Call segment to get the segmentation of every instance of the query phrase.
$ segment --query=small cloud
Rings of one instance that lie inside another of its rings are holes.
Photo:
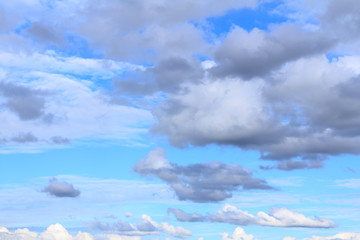
[[[125,215],[127,217],[133,217],[133,214],[130,212],[126,212]]]
[[[67,138],[66,138],[59,136],[53,136],[51,139],[52,142],[56,144],[69,144],[70,142],[71,141]]]
[[[41,191],[49,193],[51,195],[58,197],[69,197],[74,198],[79,196],[80,195],[80,191],[74,188],[75,187],[71,184],[66,182],[59,182],[55,177],[51,179],[50,180],[48,186],[47,186]]]
[[[17,136],[12,138],[11,140],[14,142],[20,143],[24,143],[37,142],[38,140],[37,136],[36,138],[32,133],[22,133]]]
[[[262,165],[258,167],[263,170],[271,170],[276,169],[285,171],[289,171],[303,169],[318,169],[323,167],[324,165],[323,160],[321,159],[314,159],[316,160],[311,159],[307,159],[307,160],[296,161],[292,160],[280,161],[277,162],[277,165],[273,166],[268,166],[270,165],[264,166]]]

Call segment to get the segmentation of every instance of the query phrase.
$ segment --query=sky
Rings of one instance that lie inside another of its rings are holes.
[[[196,0],[13,0],[0,2],[0,240],[173,240],[177,239],[202,240],[360,240],[360,2],[356,0]]]

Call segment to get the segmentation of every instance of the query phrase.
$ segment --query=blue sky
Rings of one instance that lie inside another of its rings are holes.
[[[0,178],[0,240],[138,240],[145,239],[250,240],[359,240],[360,210],[360,163],[360,81],[360,19],[358,15],[360,5],[356,0],[289,1],[255,0],[192,1],[188,0],[13,0],[0,3],[0,160],[2,167]]]

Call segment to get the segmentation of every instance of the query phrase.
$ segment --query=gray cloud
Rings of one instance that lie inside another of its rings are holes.
[[[210,71],[217,77],[224,77],[228,76],[235,77],[239,76],[245,79],[249,79],[255,77],[267,75],[271,70],[277,69],[287,62],[311,55],[323,53],[334,45],[335,41],[324,35],[318,32],[308,32],[294,25],[286,24],[288,25],[282,25],[269,33],[261,30],[255,29],[248,33],[245,30],[238,28],[233,29],[215,53],[215,61],[219,64]]]
[[[17,136],[12,138],[11,141],[19,143],[23,143],[36,142],[38,141],[38,138],[36,137],[31,133],[22,133]]]
[[[282,161],[278,162],[276,166],[260,166],[260,169],[266,170],[270,170],[275,168],[281,170],[288,171],[300,169],[315,169],[322,168],[324,164],[322,160],[304,160],[300,161],[286,160],[287,161]]]
[[[30,36],[36,39],[44,42],[49,44],[62,45],[64,41],[63,40],[61,36],[59,34],[55,32],[55,30],[50,27],[46,26],[41,23],[37,22],[33,22],[32,24],[26,31]]]
[[[203,216],[199,214],[195,213],[189,214],[191,213],[187,213],[180,209],[168,208],[167,212],[170,213],[171,213],[175,216],[178,221],[185,222],[202,222],[206,220],[206,217]]]
[[[53,178],[49,180],[49,185],[45,187],[42,191],[45,192],[49,193],[51,195],[58,197],[69,197],[74,198],[79,196],[80,195],[80,191],[74,188],[75,187],[71,184],[66,182],[61,182],[56,179],[57,178]]]
[[[165,222],[161,223],[156,222],[152,220],[150,216],[143,214],[141,220],[142,221],[138,223],[134,223],[122,222],[120,219],[118,222],[111,224],[107,223],[103,223],[98,220],[95,220],[89,224],[90,228],[107,232],[118,233],[125,235],[147,235],[158,234],[158,232],[162,232],[173,236],[179,238],[185,238],[192,235],[192,232],[182,227],[178,227],[172,226]]]
[[[121,94],[144,95],[152,94],[156,92],[176,92],[180,90],[183,83],[195,83],[202,79],[204,72],[201,67],[200,62],[193,59],[192,60],[188,60],[182,57],[167,57],[167,58],[159,60],[154,67],[148,68],[144,71],[138,71],[135,77],[122,80],[115,80],[114,83],[115,86]]]
[[[37,90],[31,89],[24,86],[18,85],[12,83],[6,82],[0,82],[0,95],[4,96],[7,100],[3,105],[13,112],[18,115],[21,120],[31,120],[38,119],[45,116],[47,115],[44,111],[45,107],[45,103],[44,92]]]
[[[135,171],[144,176],[154,176],[168,183],[180,200],[190,200],[196,202],[216,202],[224,200],[232,196],[232,192],[237,191],[239,187],[244,190],[257,189],[273,189],[265,180],[254,178],[251,171],[239,165],[228,165],[223,163],[215,162],[187,165],[189,166],[180,166],[170,163],[165,157],[165,150],[158,148],[151,152],[134,167]]]
[[[228,204],[225,204],[222,209],[218,211],[214,214],[209,214],[206,216],[202,216],[198,214],[189,214],[181,210],[177,209],[170,209],[167,211],[171,213],[180,221],[191,222],[195,221],[204,222],[216,222],[233,224],[239,226],[256,225],[274,227],[292,227],[315,228],[329,228],[336,227],[337,224],[327,219],[318,217],[311,218],[307,217],[301,213],[292,211],[285,207],[279,208],[275,207],[270,210],[269,213],[262,212],[258,212],[256,216]]]
[[[246,149],[259,150],[262,159],[286,161],[278,164],[277,168],[283,170],[291,170],[303,168],[318,168],[322,166],[322,161],[330,155],[335,156],[343,154],[360,154],[358,146],[360,139],[360,111],[358,107],[358,76],[352,66],[358,64],[358,58],[345,57],[339,58],[339,62],[329,62],[324,56],[316,56],[297,60],[282,67],[281,71],[276,72],[276,81],[267,81],[267,78],[243,82],[241,78],[209,80],[205,80],[200,84],[189,86],[187,92],[171,94],[168,100],[157,107],[153,112],[158,121],[152,128],[152,133],[167,135],[171,144],[179,147],[196,146],[203,146],[208,144],[231,145]]]
[[[122,1],[118,2],[110,1],[98,0],[96,1],[89,1],[78,14],[80,19],[84,18],[85,20],[76,25],[76,32],[88,39],[89,43],[104,50],[109,57],[132,59],[150,59],[159,56],[173,55],[190,56],[194,53],[205,52],[208,47],[207,43],[202,39],[203,32],[188,21],[201,19],[212,16],[220,15],[231,9],[237,9],[250,6],[255,6],[256,0],[238,1],[232,0],[216,1],[212,0],[208,1],[201,0],[196,2],[187,0],[183,1],[171,1],[151,2],[143,0],[133,1]]]
[[[53,143],[58,144],[69,144],[70,142],[71,141],[67,138],[66,138],[59,136],[54,136],[50,139]]]
[[[326,3],[326,10],[322,13],[318,15],[318,17],[323,25],[323,27],[327,29],[329,33],[333,33],[337,37],[343,39],[344,41],[358,39],[360,30],[360,17],[358,13],[360,10],[360,5],[358,1],[354,0],[345,0],[341,2],[335,0],[331,0]]]

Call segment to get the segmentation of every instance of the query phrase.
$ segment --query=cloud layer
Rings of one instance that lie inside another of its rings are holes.
[[[169,162],[165,157],[166,151],[160,148],[157,148],[152,151],[134,167],[135,171],[144,176],[154,176],[166,182],[174,191],[177,196],[180,200],[190,200],[196,202],[216,202],[224,200],[232,196],[232,192],[236,191],[240,188],[244,190],[259,189],[274,189],[265,180],[254,178],[251,171],[239,165],[228,165],[224,163],[214,162],[198,164],[194,164],[186,166],[181,166]]]
[[[243,226],[252,225],[256,225],[274,227],[292,227],[315,228],[331,228],[337,226],[337,224],[327,219],[318,217],[310,218],[300,213],[292,211],[289,209],[284,207],[280,208],[275,207],[270,210],[268,214],[264,212],[258,212],[256,216],[228,204],[226,204],[215,214],[210,214],[206,216],[202,216],[198,214],[189,214],[179,209],[168,209],[168,212],[174,214],[177,220],[181,221],[190,222],[211,222],[226,223]]]
[[[18,229],[13,232],[11,232],[7,229],[3,227],[0,227],[0,239],[5,240],[97,240],[95,239],[110,240],[120,239],[129,240],[140,240],[140,237],[134,237],[115,235],[116,234],[110,235],[93,235],[84,232],[80,232],[75,236],[70,235],[66,229],[62,225],[57,223],[49,226],[46,230],[40,234],[32,232],[25,228],[23,229]]]
[[[135,224],[131,224],[126,222],[119,221],[113,224],[106,223],[106,224],[96,220],[89,224],[90,228],[112,233],[116,233],[126,235],[150,235],[157,234],[160,232],[168,234],[174,237],[181,238],[186,238],[192,235],[192,232],[182,227],[175,227],[165,222],[159,223],[152,220],[150,216],[143,214],[140,223]]]

